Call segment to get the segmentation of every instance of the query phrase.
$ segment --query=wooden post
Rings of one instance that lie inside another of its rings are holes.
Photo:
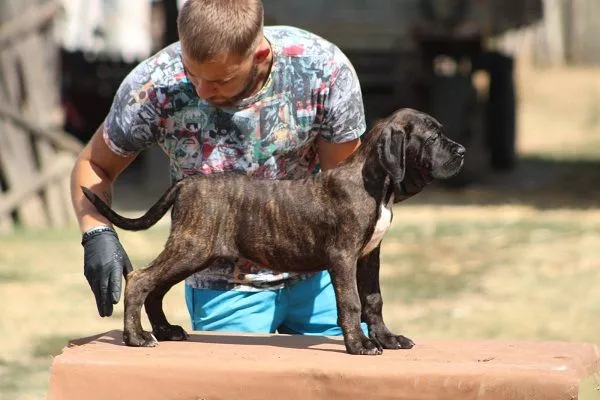
[[[564,12],[564,0],[544,0],[544,34],[546,45],[545,45],[548,64],[552,66],[562,66],[566,61],[566,54],[564,38],[564,26],[563,22]]]
[[[600,65],[600,24],[597,22],[600,11],[600,3],[596,0],[572,0],[571,5],[571,10],[572,16],[570,36],[570,56],[574,64]]]
[[[14,224],[12,220],[12,216],[10,214],[2,215],[0,213],[0,234],[5,233],[11,232],[14,228]],[[3,193],[5,189],[1,180],[0,181],[0,201],[1,203],[3,197]],[[2,160],[0,157],[0,165],[2,165]],[[0,126],[0,131],[3,129]],[[3,134],[0,132],[0,136],[1,135]],[[2,172],[0,169],[0,173]]]
[[[0,227],[7,227],[12,210],[16,209],[19,221],[26,227],[62,226],[76,220],[70,204],[69,181],[69,171],[76,154],[82,147],[59,131],[64,121],[60,98],[58,65],[58,46],[52,33],[52,19],[62,7],[60,0],[6,0],[0,3],[0,72],[4,79],[0,81],[0,98],[6,99],[0,106],[0,166],[7,186],[0,189],[0,202],[3,206],[3,211],[0,215]]]
[[[30,144],[28,135],[17,129],[8,122],[0,122],[0,157],[3,161],[3,166],[9,190],[17,190],[21,187],[26,185],[33,180],[37,171],[35,158]],[[0,97],[10,104],[16,107],[21,97],[19,86],[19,75],[17,63],[17,55],[11,48],[3,49],[0,55],[0,69],[4,75],[5,88],[0,81]],[[33,196],[23,201],[17,210],[20,221],[26,226],[33,227],[47,227],[46,211],[41,197]]]
[[[17,47],[17,51],[20,57],[24,84],[28,99],[27,106],[22,113],[31,120],[36,120],[39,126],[47,128],[54,128],[62,125],[62,112],[60,108],[59,90],[54,79],[57,71],[56,55],[52,53],[57,51],[57,46],[49,46],[39,30],[26,33],[26,37],[22,38]],[[66,198],[60,183],[52,183],[45,187],[44,192],[49,220],[52,226],[62,226],[66,224],[69,218]],[[57,154],[53,147],[45,141],[36,140],[35,145],[39,158],[39,167],[41,171],[51,166]],[[37,6],[37,0],[11,0],[14,5],[17,1],[30,9]],[[45,31],[50,30],[44,26]]]
[[[40,126],[46,127],[55,125],[50,107],[56,106],[56,90],[53,89],[48,81],[48,73],[43,71],[45,54],[42,38],[38,35],[32,34],[21,42],[17,50],[20,54],[22,60],[29,60],[23,63],[23,79],[29,98],[28,106],[23,114],[30,119],[36,119]],[[67,217],[60,185],[55,183],[47,185],[44,190],[49,220],[52,226],[61,226],[66,223]],[[41,171],[51,166],[56,156],[56,152],[51,145],[42,140],[34,139],[39,158],[39,167]]]

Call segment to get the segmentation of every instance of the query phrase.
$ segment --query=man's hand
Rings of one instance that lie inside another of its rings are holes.
[[[84,274],[88,281],[95,297],[100,317],[111,316],[113,311],[113,304],[117,304],[120,299],[121,291],[122,276],[127,274],[132,271],[131,263],[119,240],[115,231],[111,228],[107,226],[106,227],[96,228],[85,233],[82,240],[82,244],[84,248]]]

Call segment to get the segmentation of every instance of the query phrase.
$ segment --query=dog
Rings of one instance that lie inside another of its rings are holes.
[[[186,340],[187,334],[182,327],[169,324],[162,308],[163,297],[173,285],[205,267],[217,258],[243,257],[276,271],[312,272],[327,269],[330,273],[336,297],[339,324],[343,332],[345,348],[349,354],[380,355],[384,349],[408,349],[415,345],[408,337],[392,333],[385,325],[382,315],[382,298],[379,285],[380,243],[392,220],[392,205],[417,194],[433,180],[450,178],[459,172],[464,162],[465,148],[444,135],[441,124],[428,114],[411,109],[400,109],[384,119],[378,121],[363,139],[362,145],[347,159],[335,168],[304,179],[290,180],[253,179],[243,174],[219,174],[190,176],[174,183],[141,218],[125,218],[116,213],[88,188],[82,187],[83,192],[100,213],[117,227],[128,230],[144,230],[152,226],[172,207],[171,231],[163,250],[147,268],[135,270],[127,275],[124,299],[124,341],[127,345],[150,347],[166,340]],[[143,304],[152,327],[152,333],[143,330],[140,316]],[[368,324],[369,336],[365,336],[360,326],[361,319]]]

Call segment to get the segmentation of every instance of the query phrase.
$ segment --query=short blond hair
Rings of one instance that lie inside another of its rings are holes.
[[[220,54],[233,54],[241,56],[246,56],[255,48],[262,36],[262,30],[264,22],[264,13],[262,0],[187,0],[180,10],[177,21],[179,37],[183,51],[190,57],[198,62],[203,62],[211,59]]]

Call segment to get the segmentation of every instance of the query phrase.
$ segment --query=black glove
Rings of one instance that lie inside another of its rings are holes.
[[[109,227],[100,227],[84,233],[82,240],[82,244],[84,248],[84,274],[88,281],[95,296],[100,317],[111,316],[113,311],[113,304],[117,304],[120,299],[122,278],[122,275],[126,275],[132,271],[131,263],[119,240],[115,230]]]

